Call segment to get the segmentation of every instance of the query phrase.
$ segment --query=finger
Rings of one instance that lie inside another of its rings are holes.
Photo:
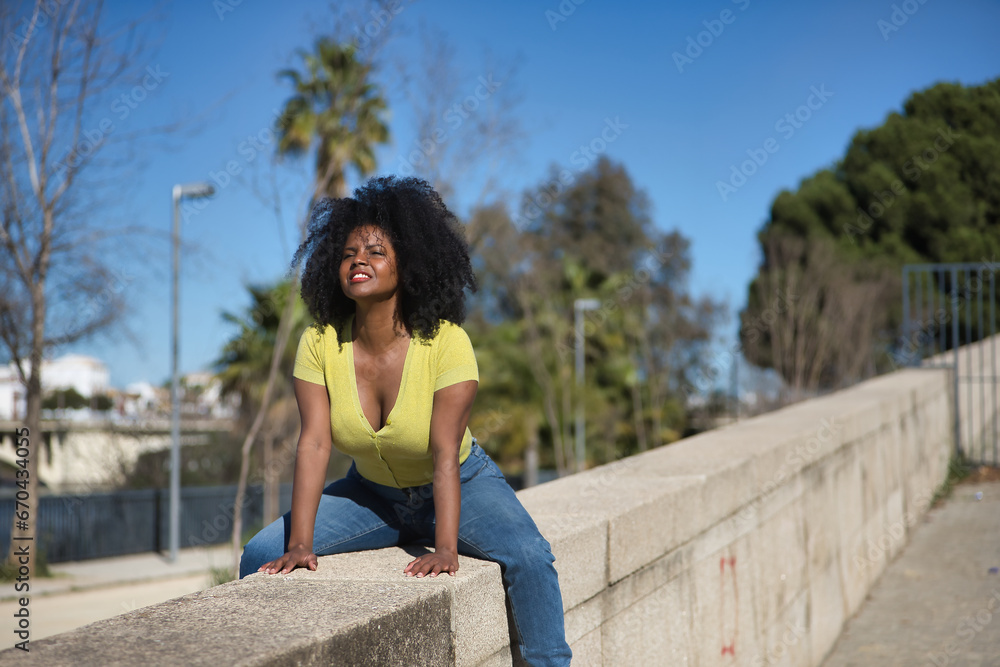
[[[429,571],[433,564],[431,560],[432,556],[433,555],[429,554],[417,558],[413,563],[413,568],[411,573],[417,576],[425,576]]]

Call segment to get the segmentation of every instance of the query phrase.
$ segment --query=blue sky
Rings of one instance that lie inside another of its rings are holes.
[[[621,129],[604,153],[625,166],[636,185],[648,194],[657,226],[678,230],[692,242],[690,290],[728,303],[733,314],[742,307],[759,258],[756,236],[776,195],[842,156],[854,132],[877,126],[913,92],[946,80],[974,86],[1000,76],[1000,2],[913,0],[907,2],[769,3],[748,0],[689,3],[651,2],[427,2],[401,0],[390,27],[408,27],[411,36],[394,41],[393,53],[416,60],[420,42],[412,37],[424,24],[441,28],[453,43],[468,95],[491,70],[484,49],[498,62],[519,62],[514,74],[501,84],[521,95],[515,113],[527,135],[499,177],[513,209],[518,191],[543,181],[551,165],[574,169],[573,153],[597,138],[609,120]],[[194,132],[172,135],[145,148],[143,167],[120,177],[128,182],[117,213],[144,225],[170,229],[170,188],[175,184],[209,179],[233,160],[250,174],[264,156],[248,149],[248,136],[260,135],[289,93],[275,72],[299,63],[294,53],[334,27],[325,5],[296,0],[279,3],[177,0],[168,4],[153,33],[162,39],[148,65],[162,72],[162,81],[120,125],[139,127],[204,113]],[[304,168],[301,177],[285,176],[281,192],[285,216],[280,229],[273,212],[236,178],[184,223],[183,235],[190,248],[183,259],[181,371],[206,369],[234,330],[219,317],[223,310],[238,312],[248,304],[244,283],[273,281],[283,274],[295,243],[295,215],[309,176]],[[74,351],[98,356],[108,364],[115,387],[142,379],[161,384],[170,375],[169,247],[164,242],[139,264],[125,251],[113,260],[132,308],[127,324],[142,343],[137,345],[116,333],[76,345]],[[394,142],[379,151],[379,173],[392,173],[417,139],[411,112],[397,90],[387,89]],[[721,195],[717,183],[730,180],[732,168],[761,153],[770,138],[768,159],[736,189]],[[134,15],[138,3],[108,2],[112,19]],[[454,197],[453,207],[464,213],[474,193],[472,181]],[[735,323],[720,333],[732,337]]]

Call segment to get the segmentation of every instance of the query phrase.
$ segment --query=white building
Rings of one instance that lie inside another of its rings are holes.
[[[14,420],[25,415],[25,388],[20,381],[15,365],[12,363],[6,366],[0,366],[0,420]]]
[[[168,405],[167,391],[159,389],[146,381],[138,381],[128,385],[120,397],[120,414],[124,416],[134,418],[156,411],[160,405]]]
[[[239,403],[238,396],[222,397],[222,383],[214,374],[208,371],[195,371],[182,377],[183,384],[189,391],[184,392],[184,400],[189,404],[187,409],[201,415],[219,419],[231,418],[235,416]]]
[[[54,390],[73,388],[81,395],[87,398],[109,392],[109,371],[103,362],[93,357],[77,354],[68,354],[53,360],[43,360],[41,377],[43,393]],[[19,378],[16,366],[12,362],[0,369],[0,420],[16,420],[24,417],[26,410],[26,390]],[[25,371],[30,373],[30,364],[25,361]]]

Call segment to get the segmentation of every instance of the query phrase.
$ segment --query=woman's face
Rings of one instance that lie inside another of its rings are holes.
[[[352,231],[346,240],[339,272],[339,276],[342,288],[347,297],[356,301],[362,300],[381,301],[395,297],[398,284],[395,253],[384,231],[376,226],[363,226]]]

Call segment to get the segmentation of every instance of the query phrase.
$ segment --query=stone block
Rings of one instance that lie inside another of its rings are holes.
[[[704,479],[700,476],[682,476],[666,477],[621,466],[609,465],[561,480],[561,484],[544,484],[522,493],[522,504],[542,521],[548,515],[590,515],[593,519],[607,521],[606,581],[611,583],[655,560],[677,545],[680,540],[678,526],[697,522],[697,503],[692,500],[699,495]],[[571,522],[560,523],[556,524],[569,527]]]
[[[565,617],[565,627],[566,639],[571,645],[600,628],[604,620],[604,599],[606,592],[590,599],[566,612]]]
[[[803,471],[803,483],[802,510],[804,518],[807,523],[805,552],[807,557],[806,564],[807,573],[826,569],[838,557],[840,546],[840,524],[836,516],[838,495],[831,476],[818,469]]]
[[[751,503],[759,494],[759,486],[755,484],[753,469],[753,457],[745,451],[738,455],[728,451],[735,443],[705,437],[702,441],[704,448],[701,452],[675,445],[665,448],[659,457],[648,453],[633,458],[639,459],[635,475],[657,479],[672,477],[682,477],[701,482],[699,486],[690,490],[694,494],[676,517],[674,530],[677,542],[682,544],[694,538],[715,524]]]
[[[780,666],[797,667],[815,664],[811,662],[811,646],[809,628],[808,591],[804,590],[783,609],[780,614],[767,625],[762,628],[762,638],[759,646],[743,664],[758,666],[776,667]]]
[[[833,646],[839,636],[844,622],[855,610],[847,610],[841,588],[839,563],[831,563],[828,568],[810,573],[808,616],[808,626],[810,637],[809,645],[811,653],[809,665],[821,665],[824,658]]]
[[[341,582],[385,582],[400,581],[415,587],[442,588],[448,592],[451,609],[462,612],[450,615],[456,665],[478,665],[483,660],[499,651],[510,643],[508,628],[505,596],[498,564],[464,556],[459,556],[459,570],[454,576],[448,575],[420,578],[408,577],[402,573],[405,566],[417,556],[430,551],[422,547],[404,547],[323,556],[318,559],[318,569],[314,572],[299,568],[284,576],[304,580],[323,579]],[[275,575],[254,574],[244,580],[266,577]]]
[[[486,658],[481,662],[476,665],[476,667],[510,667],[512,664],[512,658],[511,647],[508,645],[503,647],[493,655]]]
[[[621,499],[630,501],[608,519],[608,582],[613,583],[653,562],[677,547],[689,536],[691,525],[698,525],[700,516],[699,507],[693,500],[700,495],[704,483],[701,477],[677,477],[654,480],[644,477],[635,479],[627,492],[622,492]]]
[[[764,522],[754,531],[744,538],[748,543],[746,568],[748,601],[747,606],[753,610],[751,627],[767,627],[780,618],[786,607],[808,590],[807,570],[808,566],[807,532],[802,503],[787,506]]]
[[[560,512],[535,500],[530,512],[541,533],[550,543],[555,559],[555,566],[558,572],[564,610],[570,610],[602,592],[607,586],[608,519],[585,513]]]
[[[695,611],[690,608],[692,600],[685,595],[687,575],[683,575],[666,586],[649,591],[647,595],[637,600],[629,607],[606,619],[602,628],[602,642],[603,665],[693,665],[692,637],[687,624],[677,619],[693,620]]]
[[[489,664],[499,664],[494,657],[509,644],[504,597],[498,564],[462,557],[457,575],[418,579],[404,576],[402,569],[414,556],[401,548],[372,551],[319,557],[316,572],[301,568],[284,575],[253,574],[241,580],[114,617],[65,634],[31,643],[31,656],[38,664],[65,665],[95,664],[110,665],[326,665],[331,663],[403,665],[426,664],[478,665],[489,659]]]
[[[278,665],[379,664],[404,666],[453,663],[450,598],[445,588],[399,582],[369,583],[278,577],[267,579],[246,579],[147,607],[30,644],[32,664],[71,667],[99,664],[103,666],[172,665],[216,667],[220,665]]]
[[[602,651],[602,632],[600,628],[596,628],[584,636],[571,643],[571,649],[573,653],[572,663],[572,667],[601,667],[606,664],[603,660]]]

